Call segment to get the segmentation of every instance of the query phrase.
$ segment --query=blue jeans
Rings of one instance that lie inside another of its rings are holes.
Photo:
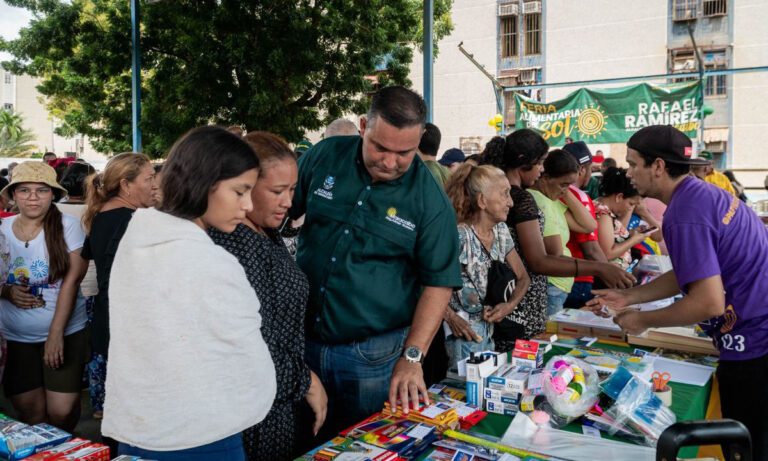
[[[242,441],[242,435],[237,433],[222,440],[198,447],[188,449],[169,451],[157,451],[147,450],[122,443],[119,444],[118,455],[124,455],[137,456],[158,461],[245,461],[245,454]]]
[[[483,339],[479,342],[465,340],[467,339],[457,337],[452,334],[446,338],[446,349],[449,360],[449,369],[455,373],[457,370],[457,363],[465,358],[469,357],[471,352],[481,352],[487,350],[494,350],[493,331],[493,325],[481,320],[470,322],[471,329]],[[442,335],[442,330],[437,332]]]
[[[548,297],[547,313],[548,317],[553,315],[557,313],[562,310],[566,299],[568,297],[568,293],[560,289],[549,283],[547,285],[547,299]]]
[[[401,356],[409,328],[404,328],[367,338],[366,340],[343,344],[324,344],[307,339],[306,360],[310,368],[317,373],[328,395],[328,414],[320,438],[328,439],[337,435],[339,431],[361,421],[376,412],[380,412],[388,398],[390,381],[395,363]]]
[[[593,284],[588,282],[575,282],[564,304],[564,307],[578,309],[582,307],[595,296],[592,294]]]

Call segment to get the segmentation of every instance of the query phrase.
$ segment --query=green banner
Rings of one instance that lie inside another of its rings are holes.
[[[572,93],[563,99],[547,103],[540,102],[515,94],[516,116],[516,128],[531,128],[540,131],[551,146],[564,146],[566,137],[591,143],[624,143],[639,129],[652,125],[672,125],[691,137],[696,137],[700,124],[700,111],[702,100],[699,81],[667,85],[640,84],[626,87],[594,90],[583,88]]]

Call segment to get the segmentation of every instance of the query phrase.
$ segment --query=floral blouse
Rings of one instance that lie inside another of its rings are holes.
[[[491,263],[487,251],[483,249],[482,244],[471,226],[467,224],[458,224],[460,247],[459,259],[462,270],[463,289],[453,292],[449,305],[456,312],[463,311],[470,315],[470,320],[476,320],[482,317],[483,306],[482,302],[485,297],[488,279],[488,273]],[[506,224],[502,222],[493,227],[494,238],[490,252],[492,260],[504,261],[508,253],[514,249],[514,243],[508,228]]]
[[[613,224],[614,243],[622,243],[630,237],[630,233],[617,216],[604,204],[598,201],[595,202],[596,210],[596,215],[599,221],[600,217],[607,215],[611,217]],[[628,268],[632,260],[631,255],[631,251],[628,250],[622,255],[609,261],[625,269]]]

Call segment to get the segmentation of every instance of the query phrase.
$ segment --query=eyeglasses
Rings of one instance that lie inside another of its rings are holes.
[[[15,189],[14,194],[15,197],[25,200],[30,198],[34,194],[38,198],[47,196],[52,193],[52,189],[50,187],[28,188],[30,187],[19,187]]]

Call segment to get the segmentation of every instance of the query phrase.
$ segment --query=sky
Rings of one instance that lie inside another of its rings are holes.
[[[13,39],[18,37],[19,30],[28,24],[32,17],[31,13],[27,10],[9,6],[4,0],[0,0],[0,36],[5,39]],[[0,53],[0,61],[9,59],[11,56],[6,53]]]

